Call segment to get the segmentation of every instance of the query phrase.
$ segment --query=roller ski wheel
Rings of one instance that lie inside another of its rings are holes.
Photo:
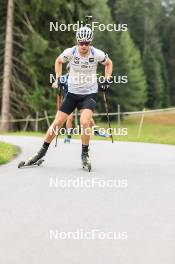
[[[25,166],[25,162],[23,161],[22,161],[18,164],[18,168],[24,167]]]
[[[84,165],[83,163],[83,169],[87,169],[90,173],[91,169],[91,163],[88,163]]]
[[[44,162],[44,160],[40,159],[42,160],[40,160],[35,164],[39,166]]]
[[[88,154],[83,154],[82,157],[82,168],[88,170],[90,173],[91,169],[91,164]]]
[[[18,164],[18,168],[29,167],[38,166],[38,167],[45,161],[42,159],[38,160],[37,162],[30,164],[30,162],[24,163],[26,162],[22,161]]]

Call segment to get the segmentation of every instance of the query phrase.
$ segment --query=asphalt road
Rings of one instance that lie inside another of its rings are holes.
[[[73,141],[68,145],[59,140],[57,149],[52,145],[49,150],[43,165],[39,167],[21,169],[17,168],[19,161],[26,159],[40,148],[42,142],[41,138],[27,137],[0,136],[0,140],[4,140],[15,144],[21,147],[22,151],[20,155],[8,164],[0,167],[0,264],[32,264],[36,263],[49,264],[168,264],[174,264],[175,258],[175,147],[167,145],[117,142],[113,144],[101,141],[91,142],[92,173],[89,173],[81,168],[80,156],[81,146],[80,141]]]

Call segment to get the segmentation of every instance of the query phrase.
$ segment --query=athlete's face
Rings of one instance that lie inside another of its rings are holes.
[[[78,45],[80,53],[84,54],[88,53],[91,42],[78,42]]]

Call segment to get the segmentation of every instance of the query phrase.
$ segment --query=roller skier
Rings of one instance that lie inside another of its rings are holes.
[[[98,62],[105,66],[105,77],[104,82],[100,85],[104,93],[109,87],[109,80],[112,74],[112,62],[107,54],[91,45],[93,38],[93,32],[89,27],[85,26],[80,28],[76,33],[77,45],[71,48],[64,50],[62,54],[58,56],[55,62],[56,81],[55,85],[60,88],[60,77],[62,74],[62,64],[68,62],[70,67],[68,82],[68,92],[59,109],[56,114],[55,119],[47,131],[44,141],[40,150],[25,163],[18,166],[20,167],[25,166],[36,165],[41,162],[47,151],[51,142],[55,138],[57,129],[60,129],[71,113],[77,108],[81,111],[80,118],[80,124],[82,127],[83,133],[81,137],[82,143],[82,151],[81,156],[82,162],[82,166],[86,168],[90,171],[91,169],[91,165],[89,155],[89,147],[90,135],[85,132],[90,128],[93,112],[96,106],[98,88],[97,77],[95,79]]]

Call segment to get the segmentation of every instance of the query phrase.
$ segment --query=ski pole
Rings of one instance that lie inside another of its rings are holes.
[[[108,122],[108,125],[111,132],[111,140],[113,144],[114,142],[112,132],[111,124],[109,116],[109,112],[108,101],[107,96],[105,91],[103,91],[103,95],[105,108],[106,113]]]

